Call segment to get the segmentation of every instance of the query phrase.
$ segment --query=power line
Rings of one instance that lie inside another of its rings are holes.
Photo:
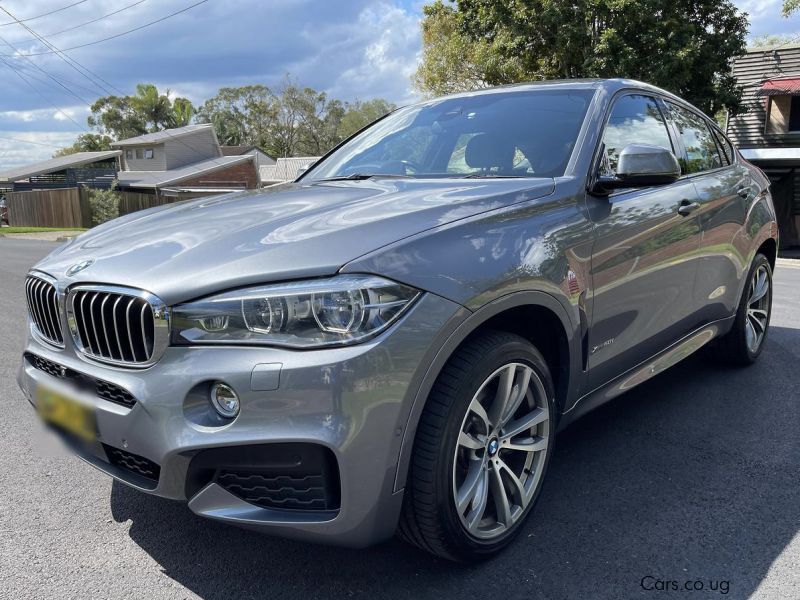
[[[54,53],[72,68],[104,92],[113,94],[109,88],[100,84],[104,83],[110,85],[98,75],[94,73],[87,68],[73,60],[62,51],[42,36],[23,23],[9,11],[1,5],[0,10],[5,13],[38,39],[47,47],[51,49]],[[18,53],[19,56],[28,57],[28,54]],[[90,73],[95,79],[89,76]]]
[[[121,37],[161,22],[190,10],[209,1],[210,0],[201,0],[193,4],[163,17],[132,29],[104,38],[83,44],[59,50],[54,50],[24,54],[24,56],[35,56],[51,54],[83,48]],[[0,7],[0,9],[5,10]]]
[[[88,133],[89,131],[64,111],[56,106],[52,101],[43,94],[24,76],[13,66],[7,61],[4,58],[0,57],[0,61],[13,72],[37,94],[43,99],[55,110],[72,122],[79,128]]]
[[[138,0],[138,1],[117,10],[72,27],[55,32],[43,34],[39,34],[43,37],[53,37],[85,26],[99,21],[134,7],[146,1],[147,0]],[[25,43],[38,40],[39,39],[35,37],[19,41],[16,43]]]
[[[28,62],[39,71],[53,81],[60,87],[64,89],[67,93],[86,105],[92,104],[84,99],[61,82],[30,59],[23,57]],[[6,40],[0,36],[0,41],[1,41],[17,53],[17,48],[16,48]]]
[[[59,12],[86,2],[88,0],[81,0],[55,10],[32,17],[27,18],[22,20],[22,22],[26,22],[38,19]],[[17,24],[17,21],[12,21],[14,22],[0,23],[0,26],[5,26]]]
[[[0,136],[0,139],[12,141],[17,142],[32,144],[42,146],[60,149],[64,146],[62,146],[28,140],[23,139],[4,136]]]

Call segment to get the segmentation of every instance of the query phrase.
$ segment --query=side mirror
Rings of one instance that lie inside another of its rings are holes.
[[[681,176],[681,170],[678,161],[673,152],[663,147],[644,144],[631,144],[624,147],[619,155],[616,173],[614,176],[598,176],[593,187],[596,193],[608,193],[613,190],[623,188],[646,187],[669,184],[674,182]]]

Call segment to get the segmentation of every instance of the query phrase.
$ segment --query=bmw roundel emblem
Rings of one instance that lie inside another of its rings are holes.
[[[70,277],[75,275],[80,272],[90,267],[95,262],[94,259],[88,259],[75,264],[68,268],[65,275]]]

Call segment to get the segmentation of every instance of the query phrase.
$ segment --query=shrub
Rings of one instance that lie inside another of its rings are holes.
[[[93,225],[98,225],[119,217],[119,203],[120,199],[119,194],[115,191],[116,187],[116,180],[109,189],[104,190],[87,188],[88,199],[91,210]]]

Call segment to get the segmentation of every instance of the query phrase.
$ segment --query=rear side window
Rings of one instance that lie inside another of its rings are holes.
[[[687,155],[686,159],[680,158],[683,174],[690,174],[718,168],[724,165],[710,127],[703,118],[689,110],[668,102],[672,116],[684,144]]]
[[[641,95],[626,95],[616,99],[603,136],[607,162],[605,168],[612,173],[616,171],[619,154],[624,147],[630,144],[646,144],[660,146],[669,150],[673,150],[664,118],[654,98],[649,96]]]

